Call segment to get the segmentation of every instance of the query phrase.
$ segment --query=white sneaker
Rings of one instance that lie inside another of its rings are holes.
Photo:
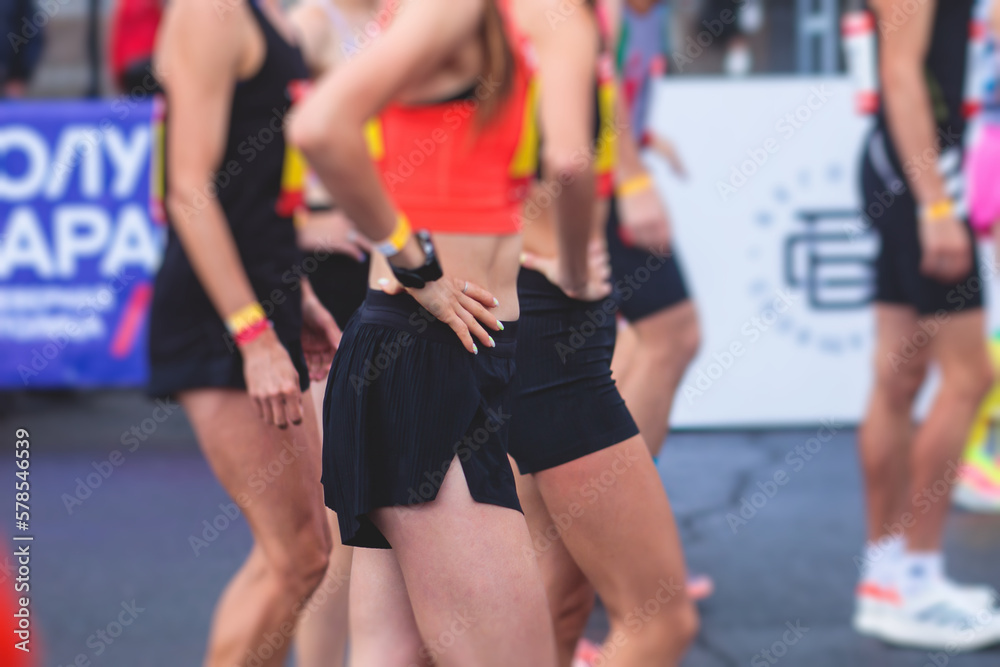
[[[851,624],[859,634],[877,636],[883,614],[891,614],[901,603],[899,595],[894,588],[889,587],[870,582],[860,582],[856,590],[856,601],[855,612]]]
[[[881,604],[877,607],[869,605],[863,610],[859,604],[859,615],[863,612],[859,632],[876,637],[888,643],[906,647],[954,652],[970,651],[1000,643],[1000,611],[991,606],[972,604],[966,593],[945,584],[935,584],[922,593],[904,598],[897,596],[897,602],[893,603],[889,594],[880,598]],[[856,614],[855,628],[860,624]]]

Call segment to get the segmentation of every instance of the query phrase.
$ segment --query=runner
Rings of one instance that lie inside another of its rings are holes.
[[[327,504],[337,512],[342,542],[357,547],[351,577],[351,660],[360,665],[554,665],[555,649],[539,571],[523,554],[530,544],[506,453],[507,420],[518,314],[516,275],[521,244],[518,232],[524,181],[535,167],[532,95],[524,56],[509,44],[497,5],[424,0],[417,10],[405,2],[382,36],[345,66],[322,79],[293,123],[293,133],[322,182],[366,235],[379,240],[366,302],[350,323],[330,376],[325,406],[324,477]],[[441,644],[443,632],[455,641]]]
[[[316,261],[308,275],[310,283],[320,301],[334,317],[339,327],[343,328],[365,298],[368,282],[370,243],[336,205],[315,178],[308,177],[304,205],[297,213],[296,224],[299,246]],[[348,595],[352,548],[340,544],[336,515],[328,509],[328,520],[335,540],[326,577],[314,595],[296,633],[295,654],[297,667],[339,667],[344,664],[348,633]],[[377,26],[374,16],[379,4],[376,0],[314,0],[300,3],[289,16],[301,36],[307,64],[314,79],[349,61],[365,45],[356,38]],[[311,394],[318,415],[322,412],[326,384],[317,382],[311,385]]]
[[[622,27],[611,32],[620,36],[617,51],[623,117],[628,119],[629,130],[621,133],[618,140],[617,197],[610,204],[607,237],[614,284],[624,286],[618,293],[621,318],[629,325],[619,329],[612,369],[620,391],[656,461],[668,435],[670,413],[678,387],[699,346],[701,336],[697,313],[689,292],[679,260],[668,213],[639,152],[645,147],[666,160],[678,177],[686,177],[686,170],[671,141],[651,130],[649,120],[653,80],[666,69],[667,42],[666,3],[655,0],[628,0],[614,5],[611,15]],[[700,573],[688,577],[688,595],[695,600],[707,599],[715,589],[711,578]]]
[[[984,336],[982,289],[972,231],[958,207],[964,121],[962,113],[963,86],[972,0],[936,1],[914,4],[904,0],[873,0],[880,36],[881,108],[865,146],[861,180],[865,209],[883,242],[876,264],[876,323],[875,384],[859,439],[867,499],[868,538],[853,624],[858,631],[897,645],[940,650],[972,650],[1000,641],[1000,619],[991,607],[992,590],[985,587],[961,587],[946,578],[941,546],[954,468],[977,408],[990,386],[992,377]],[[928,416],[916,430],[911,424],[913,405],[932,360],[941,368],[941,383]]]
[[[604,246],[603,212],[594,204],[594,194],[610,195],[616,134],[612,121],[615,110],[613,65],[607,41],[599,38],[594,8],[586,4],[551,30],[547,18],[553,9],[535,0],[516,1],[516,16],[537,49],[542,81],[543,178],[530,201],[525,236],[526,257],[518,280],[521,316],[509,450],[519,469],[518,486],[555,623],[560,665],[569,665],[589,615],[595,588],[608,612],[610,630],[602,650],[603,659],[622,666],[677,665],[697,629],[697,614],[685,591],[683,559],[670,507],[648,450],[611,377],[617,303],[611,298]],[[573,281],[567,255],[590,240],[596,241],[588,280]],[[650,601],[657,606],[640,624],[630,614]],[[593,153],[593,161],[580,158]]]
[[[219,600],[208,641],[205,665],[283,665],[299,612],[326,572],[331,543],[321,497],[317,416],[306,392],[309,386],[308,357],[314,377],[323,377],[340,333],[301,275],[301,261],[288,206],[300,195],[295,153],[286,145],[282,119],[289,106],[289,86],[309,74],[277,1],[228,3],[223,11],[200,0],[174,0],[166,9],[154,59],[167,96],[165,139],[166,212],[170,223],[166,250],[155,285],[150,322],[150,392],[157,396],[172,395],[182,404],[210,466],[247,519],[254,538],[254,548]],[[282,472],[262,488],[254,484],[257,470],[280,464]]]

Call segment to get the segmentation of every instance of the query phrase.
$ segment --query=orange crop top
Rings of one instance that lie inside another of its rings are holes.
[[[538,161],[538,134],[536,122],[537,83],[528,45],[513,29],[501,1],[501,11],[514,54],[513,84],[507,97],[486,125],[477,125],[476,114],[480,98],[491,93],[488,82],[481,79],[473,94],[449,101],[415,105],[391,104],[367,124],[366,133],[370,154],[376,162],[385,188],[397,209],[406,214],[414,229],[440,233],[502,235],[518,233],[521,227],[522,206]]]

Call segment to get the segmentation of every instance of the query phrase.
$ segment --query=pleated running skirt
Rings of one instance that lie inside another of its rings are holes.
[[[435,498],[452,460],[459,458],[473,500],[520,511],[513,474],[506,453],[510,417],[509,388],[514,371],[517,322],[505,322],[505,331],[493,332],[496,348],[479,345],[478,356],[466,351],[453,331],[423,309],[409,294],[391,295],[370,289],[362,307],[347,325],[330,373],[324,405],[323,481],[326,505],[338,514],[342,542],[356,547],[385,548],[392,546],[367,515],[375,508],[421,504]]]

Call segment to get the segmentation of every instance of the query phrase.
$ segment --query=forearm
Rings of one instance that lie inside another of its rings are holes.
[[[316,131],[307,121],[298,126],[293,125],[294,141],[299,145],[316,176],[361,234],[375,242],[383,241],[392,235],[397,225],[399,212],[395,210],[382,185],[374,164],[369,155],[362,128],[345,127],[331,132]],[[412,236],[393,259],[394,264],[407,267],[418,266],[423,260],[423,253]]]
[[[630,118],[621,88],[620,81],[617,85],[616,106],[615,104],[616,118],[615,126],[617,134],[617,155],[615,171],[615,180],[616,184],[647,171],[641,159],[641,152],[638,144],[634,138],[633,129],[630,124]]]
[[[947,197],[944,181],[937,167],[937,157],[939,150],[937,139],[937,130],[932,113],[932,101],[922,73],[918,67],[897,66],[883,68],[883,100],[890,133],[895,149],[903,164],[904,174],[914,196],[920,205],[928,205]],[[928,161],[927,156],[935,156]]]
[[[168,196],[168,207],[172,224],[196,275],[216,310],[224,320],[257,299],[243,265],[235,242],[220,205],[216,199],[190,196],[177,194],[184,191],[195,192],[195,188],[178,188]]]

